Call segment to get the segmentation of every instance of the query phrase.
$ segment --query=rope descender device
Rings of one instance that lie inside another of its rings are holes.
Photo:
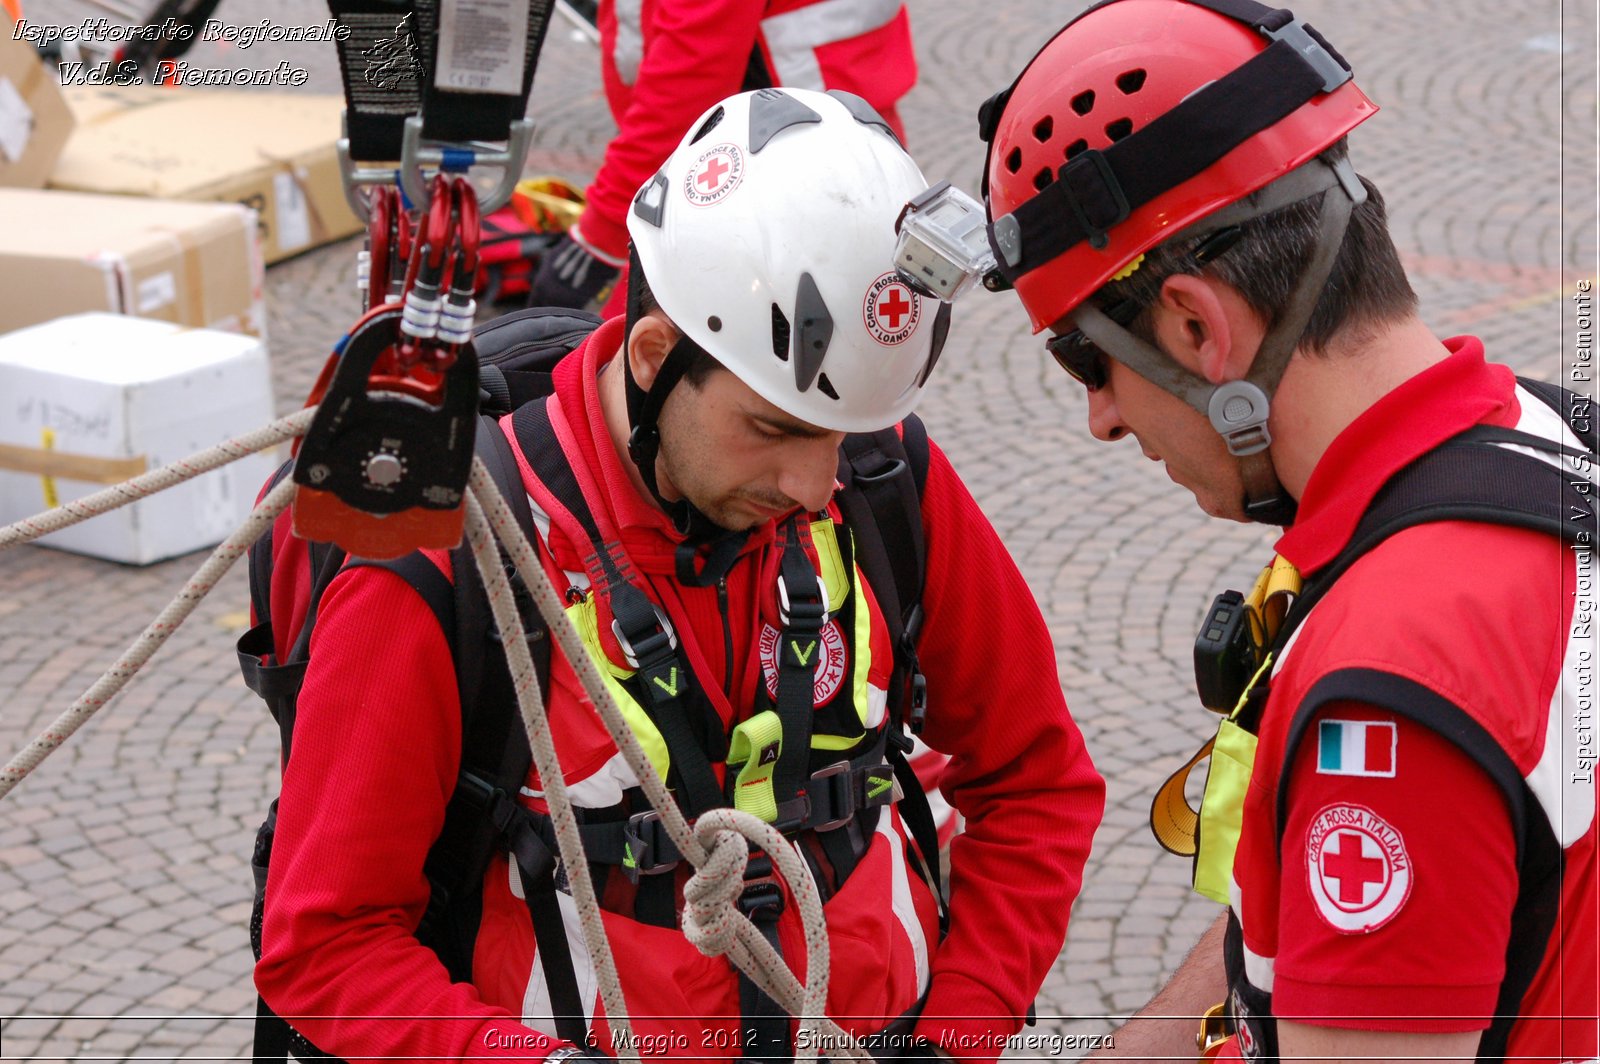
[[[429,209],[413,238],[399,302],[380,302],[394,250],[385,243],[406,228],[382,207],[372,215],[373,258],[368,311],[339,345],[306,403],[318,410],[295,455],[293,529],[303,539],[333,541],[353,555],[384,560],[424,548],[448,549],[459,543],[465,518],[464,501],[473,452],[478,394],[477,361],[470,342],[476,306],[471,294],[478,265],[479,222],[475,191],[464,178],[435,175]]]

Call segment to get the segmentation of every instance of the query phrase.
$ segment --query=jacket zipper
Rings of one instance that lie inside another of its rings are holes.
[[[719,609],[724,630],[725,672],[723,689],[729,698],[733,697],[732,687],[733,671],[732,667],[733,649],[726,578],[725,574],[717,583],[717,593]]]

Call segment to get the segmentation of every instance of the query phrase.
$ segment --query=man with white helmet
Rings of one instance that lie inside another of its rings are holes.
[[[531,503],[540,554],[634,730],[688,817],[729,804],[772,821],[809,860],[825,901],[834,958],[828,1012],[858,1036],[888,1030],[877,1051],[993,1060],[1016,1030],[1060,947],[1104,793],[1060,694],[1050,636],[1017,570],[951,467],[911,415],[943,346],[950,308],[907,285],[893,268],[896,216],[927,184],[882,119],[857,97],[765,89],[728,99],[705,114],[632,204],[629,315],[606,322],[556,368],[554,392],[502,420]],[[555,1059],[585,1051],[558,1037],[551,1013],[588,1017],[590,1045],[613,1051],[569,897],[534,913],[504,855],[486,873],[469,985],[455,982],[412,934],[429,895],[422,867],[451,787],[461,738],[453,682],[438,628],[408,585],[379,569],[344,571],[323,599],[280,804],[258,983],[265,1001],[319,1047],[340,1055]],[[568,666],[553,654],[547,707],[637,1035],[667,1055],[782,1060],[794,1055],[792,1022],[724,959],[701,956],[679,930],[687,868],[666,838]],[[903,762],[911,731],[954,758],[942,790],[969,823],[950,851],[949,892],[942,891],[918,786]],[[806,970],[799,912],[754,856],[739,906],[800,974]],[[860,502],[875,482],[914,490],[904,529]],[[874,574],[873,551],[885,562],[922,556],[921,591]],[[532,772],[517,801],[524,815],[545,816],[542,788]],[[552,912],[569,929],[555,951],[535,925]],[[368,628],[384,619],[383,655]]]

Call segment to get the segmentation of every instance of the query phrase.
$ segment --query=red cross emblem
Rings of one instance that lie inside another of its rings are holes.
[[[1384,861],[1380,858],[1362,856],[1363,836],[1354,832],[1338,832],[1323,850],[1322,863],[1324,877],[1338,882],[1338,900],[1342,905],[1358,906],[1364,903],[1368,884],[1382,884],[1386,877]]]
[[[714,156],[707,164],[696,180],[708,192],[714,191],[723,175],[729,171],[730,167],[721,157]]]
[[[899,328],[901,318],[909,313],[912,304],[905,297],[904,290],[899,286],[890,286],[888,299],[879,303],[878,310],[880,317],[887,318],[891,331]]]
[[[740,150],[735,144],[723,143],[709,148],[701,154],[689,168],[684,180],[683,191],[690,203],[696,206],[710,206],[727,197],[741,182],[744,169],[744,160]]]
[[[920,318],[920,301],[895,272],[879,275],[869,287],[863,310],[866,327],[871,335],[882,345],[891,346],[901,343],[914,333]]]
[[[1366,806],[1338,802],[1324,807],[1313,819],[1307,833],[1305,851],[1307,883],[1319,915],[1342,934],[1371,933],[1391,920],[1409,898],[1412,882],[1412,866],[1400,832]]]

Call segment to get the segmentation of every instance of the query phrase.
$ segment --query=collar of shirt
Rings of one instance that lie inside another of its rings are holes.
[[[1277,542],[1276,550],[1304,573],[1311,573],[1332,561],[1349,540],[1367,508],[1385,483],[1405,465],[1475,424],[1514,425],[1520,414],[1514,393],[1515,377],[1508,367],[1486,362],[1482,342],[1472,337],[1456,337],[1444,342],[1451,355],[1401,384],[1372,405],[1338,435],[1315,466],[1300,500],[1296,521]]]
[[[683,540],[668,515],[636,488],[610,434],[600,400],[599,373],[618,354],[624,331],[624,319],[617,317],[604,322],[573,355],[559,362],[554,373],[554,402],[558,403],[577,443],[582,466],[575,469],[593,505],[599,495],[630,559],[645,572],[674,574],[676,550]],[[564,567],[582,568],[580,557],[590,552],[589,544],[559,543],[550,544]],[[770,521],[757,528],[746,541],[741,554],[763,549],[775,540],[776,523]]]

